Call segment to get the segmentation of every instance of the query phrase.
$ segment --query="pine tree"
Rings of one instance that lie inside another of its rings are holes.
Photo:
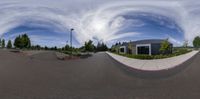
[[[104,43],[102,43],[98,42],[96,49],[98,51],[107,51],[108,49],[107,45]]]
[[[0,38],[0,47],[2,47],[2,42]]]
[[[93,44],[93,41],[89,40],[88,42],[85,42],[85,46],[83,47],[85,47],[85,51],[89,52],[93,52],[95,47]]]
[[[20,48],[21,39],[20,41],[21,37],[19,34],[19,36],[15,38],[14,42],[14,46],[17,48]]]
[[[31,45],[30,40],[27,34],[23,34],[21,40],[22,40],[23,48],[30,48]]]
[[[12,43],[10,39],[7,44],[7,48],[12,48]]]
[[[55,45],[54,50],[57,50],[57,47]]]
[[[5,40],[3,38],[2,43],[2,48],[5,48]]]
[[[69,51],[70,49],[70,47],[67,43],[64,48],[64,50]]]
[[[31,43],[30,39],[27,34],[22,34],[24,35],[19,35],[19,36],[15,38],[14,42],[14,46],[17,48],[22,48],[20,49],[25,48],[31,48]]]
[[[48,50],[48,47],[46,46],[43,48],[46,50]]]

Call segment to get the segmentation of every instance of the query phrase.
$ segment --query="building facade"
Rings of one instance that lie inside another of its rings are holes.
[[[147,40],[141,40],[129,42],[130,43],[125,42],[120,45],[119,49],[119,53],[122,54],[133,54],[137,55],[139,54],[154,55],[158,55],[162,53],[160,51],[161,45],[164,40],[160,39],[149,39]],[[166,53],[170,53],[168,54],[172,53],[173,44],[171,42],[170,44],[170,50]]]

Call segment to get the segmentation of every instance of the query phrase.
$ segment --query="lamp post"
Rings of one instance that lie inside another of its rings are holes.
[[[72,55],[72,33],[74,29],[72,27],[70,30],[70,40],[71,52],[71,57]]]

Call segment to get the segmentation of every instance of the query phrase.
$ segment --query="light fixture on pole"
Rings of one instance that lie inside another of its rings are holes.
[[[70,30],[70,40],[71,52],[71,56],[72,54],[72,33],[74,29],[72,27]]]

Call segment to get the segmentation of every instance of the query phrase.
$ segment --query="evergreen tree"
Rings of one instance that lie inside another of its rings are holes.
[[[64,48],[64,50],[69,51],[70,49],[70,47],[67,43]]]
[[[0,38],[0,47],[2,47],[2,42]]]
[[[107,51],[108,49],[107,45],[104,43],[103,44],[103,51]]]
[[[98,42],[96,49],[98,51],[107,51],[108,49],[107,45],[103,43]]]
[[[50,49],[46,46],[43,48],[46,50]]]
[[[41,46],[40,45],[36,45],[35,48],[37,50],[41,50]]]
[[[57,46],[56,47],[55,45],[54,50],[57,50]]]
[[[85,42],[85,46],[83,47],[85,47],[85,51],[89,52],[93,52],[95,47],[93,44],[93,41],[89,40],[88,42]]]
[[[3,38],[2,43],[2,48],[5,48],[5,40]]]
[[[22,48],[20,49],[25,48],[30,48],[31,47],[31,43],[30,39],[27,34],[21,34],[23,35],[19,35],[19,36],[15,38],[14,42],[14,46],[17,48]]]
[[[30,40],[27,34],[23,34],[21,40],[22,46],[25,48],[30,48],[31,45]]]
[[[14,41],[14,45],[16,48],[20,48],[21,38],[21,36],[20,35],[16,37]]]
[[[97,51],[100,51],[101,47],[101,43],[99,41],[96,48]]]
[[[10,39],[7,44],[7,48],[12,48],[12,43]]]

